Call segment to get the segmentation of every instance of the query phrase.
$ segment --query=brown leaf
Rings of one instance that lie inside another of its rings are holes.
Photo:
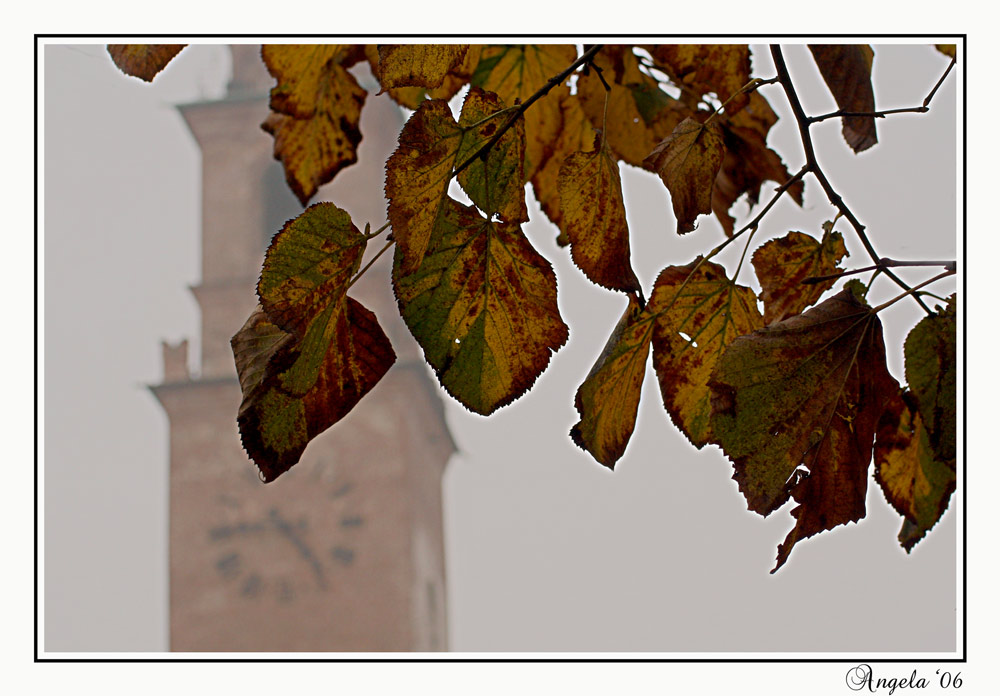
[[[126,74],[149,82],[187,45],[122,45],[108,44],[107,49],[115,65]]]
[[[841,233],[832,231],[832,225],[825,232],[821,243],[809,235],[794,231],[779,239],[772,240],[761,246],[752,256],[752,263],[762,288],[761,299],[765,305],[764,322],[770,324],[799,313],[817,301],[823,293],[834,285],[836,278],[812,284],[802,284],[808,278],[830,275],[838,272],[840,261],[848,255]]]
[[[818,67],[840,110],[857,113],[871,113],[875,111],[875,103],[871,79],[871,72],[874,53],[869,45],[808,45]],[[859,153],[877,144],[876,122],[874,116],[844,116],[843,121],[843,136],[855,153]]]
[[[634,430],[652,333],[652,317],[642,312],[636,297],[630,296],[626,309],[589,374],[576,393],[575,404],[581,419],[571,428],[570,435],[575,444],[587,451],[600,463],[612,469],[623,454]]]
[[[955,44],[937,44],[935,46],[939,52],[955,60],[957,54],[956,52],[957,48]]]
[[[638,292],[641,288],[632,268],[630,258],[629,233],[618,165],[598,137],[591,152],[577,152],[568,157],[561,168],[558,181],[559,194],[564,218],[561,226],[570,242],[572,258],[576,264],[593,282],[606,288],[628,292]]]
[[[881,324],[871,309],[847,289],[812,309],[734,340],[720,360],[711,379],[713,438],[735,464],[734,478],[752,510],[766,516],[793,497],[798,504],[791,512],[797,523],[780,546],[774,571],[783,565],[797,541],[844,523],[860,520],[865,514],[865,497],[875,429],[886,403],[899,387],[886,368]]]
[[[699,98],[710,93],[715,93],[721,102],[725,102],[750,81],[750,57],[749,46],[742,44],[686,44],[682,45],[656,45],[647,47],[657,67],[663,69],[680,88],[694,92]],[[726,112],[733,115],[748,104],[750,96],[744,93],[735,98],[726,105]]]
[[[703,124],[691,118],[687,118],[678,125],[671,134],[654,149],[645,160],[646,167],[657,172],[670,192],[675,216],[677,220],[677,233],[683,234],[696,229],[695,220],[699,215],[710,213],[714,183],[725,153],[722,128],[714,121]]]
[[[753,289],[738,285],[729,279],[723,266],[699,258],[686,266],[671,266],[664,269],[657,278],[646,312],[655,318],[655,331],[653,335],[653,363],[658,379],[664,405],[674,423],[696,448],[711,442],[711,395],[708,385],[713,370],[729,344],[738,337],[763,326]]]
[[[767,146],[766,141],[769,131],[778,119],[765,99],[757,91],[750,95],[748,106],[724,122],[724,141],[726,153],[716,179],[712,195],[712,209],[727,235],[733,235],[735,221],[729,212],[734,204],[743,194],[747,194],[749,205],[757,205],[763,183],[769,180],[783,185],[791,176],[778,154]],[[798,204],[802,205],[804,185],[801,180],[789,188],[789,193]]]

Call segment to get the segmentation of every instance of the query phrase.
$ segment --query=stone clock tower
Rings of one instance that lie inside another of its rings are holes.
[[[172,651],[347,652],[448,650],[441,488],[444,467],[453,450],[436,387],[424,367],[418,348],[402,324],[388,283],[388,263],[379,263],[353,287],[351,294],[376,313],[399,358],[380,383],[346,418],[310,444],[301,462],[270,485],[261,483],[240,442],[235,420],[241,397],[229,341],[256,305],[254,286],[269,238],[302,209],[285,185],[280,164],[272,160],[272,138],[259,128],[267,114],[267,89],[272,85],[255,46],[232,46],[233,76],[224,99],[184,105],[180,110],[202,151],[202,283],[192,289],[201,311],[200,372],[189,372],[187,342],[164,346],[164,382],[152,388],[168,415],[170,426],[170,647]],[[384,222],[383,166],[403,121],[402,114],[387,97],[369,93],[363,113],[359,162],[344,171],[321,194],[349,212],[359,229],[368,221],[374,230]]]

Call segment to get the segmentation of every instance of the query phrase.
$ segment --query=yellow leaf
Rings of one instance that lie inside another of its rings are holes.
[[[790,232],[783,238],[771,240],[757,249],[752,258],[752,263],[762,288],[761,297],[765,307],[764,320],[768,325],[799,313],[817,301],[823,293],[834,285],[836,278],[808,285],[802,282],[809,278],[835,274],[839,270],[838,265],[848,254],[841,234],[828,227],[821,242],[801,232]]]
[[[541,44],[537,45],[485,46],[472,79],[473,84],[496,93],[508,105],[523,103],[547,83],[549,79],[565,70],[578,56],[574,45]],[[563,127],[560,103],[569,95],[569,87],[563,84],[553,88],[543,98],[532,105],[524,114],[526,144],[524,170],[529,180],[551,154]]]
[[[635,426],[642,385],[652,334],[652,318],[643,313],[636,298],[630,295],[628,305],[601,354],[584,382],[577,391],[575,404],[581,420],[571,428],[570,435],[576,444],[590,453],[598,462],[612,469],[624,453]]]
[[[664,405],[674,423],[696,447],[700,448],[711,441],[711,395],[708,385],[713,371],[728,345],[738,337],[750,333],[763,325],[753,290],[739,285],[729,279],[724,268],[700,258],[686,266],[671,266],[664,269],[657,279],[645,312],[655,318],[655,330],[653,336],[653,364],[658,378]]]
[[[263,129],[275,137],[274,156],[283,163],[287,182],[304,206],[320,186],[332,180],[341,169],[357,161],[357,147],[361,139],[359,126],[361,112],[367,93],[345,69],[345,64],[357,59],[359,47],[338,45],[324,46],[268,45],[261,50],[267,67],[278,83],[271,91],[271,113],[262,125]]]
[[[422,87],[428,89],[439,88],[450,71],[462,63],[470,46],[463,44],[448,45],[444,44],[411,44],[409,45],[378,45],[379,65],[379,77],[383,90],[402,87]]]
[[[572,258],[578,267],[594,282],[606,288],[628,292],[640,291],[640,286],[631,266],[629,234],[618,163],[609,155],[599,137],[592,152],[576,152],[566,159],[560,171],[558,185],[563,217],[561,226],[570,242]]]
[[[462,61],[447,72],[439,86],[429,89],[419,86],[402,87],[385,89],[393,100],[410,110],[416,110],[425,99],[439,99],[447,101],[457,94],[464,85],[468,83],[478,62],[482,47],[478,45],[469,45]],[[365,55],[370,64],[372,72],[377,78],[380,74],[379,63],[379,52],[377,46],[369,44],[365,46]]]
[[[711,212],[713,186],[725,154],[722,129],[714,120],[703,124],[691,118],[687,118],[679,124],[669,136],[656,146],[645,161],[647,167],[658,173],[670,192],[679,235],[696,229],[695,220],[699,215]]]
[[[593,127],[604,131],[608,144],[619,158],[632,165],[649,168],[644,161],[657,144],[671,133],[674,129],[691,111],[680,102],[667,95],[655,80],[638,69],[638,61],[630,46],[605,46],[596,56],[594,61],[611,88],[610,94],[606,91],[595,70],[591,69],[579,76],[577,86],[579,100]]]

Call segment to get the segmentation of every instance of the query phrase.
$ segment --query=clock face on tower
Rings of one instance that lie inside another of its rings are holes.
[[[307,595],[329,592],[337,585],[337,573],[348,572],[357,560],[366,521],[356,508],[357,492],[354,481],[340,478],[334,482],[324,466],[316,464],[295,476],[286,473],[287,481],[264,486],[254,478],[252,489],[217,494],[215,520],[206,530],[213,575],[227,594],[241,601],[289,604]]]

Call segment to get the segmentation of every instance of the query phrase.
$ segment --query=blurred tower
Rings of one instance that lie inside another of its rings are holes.
[[[453,446],[435,385],[428,376],[417,347],[400,320],[388,282],[388,255],[352,288],[352,295],[374,311],[397,351],[398,361],[370,394],[342,421],[310,444],[301,462],[273,483],[262,485],[239,440],[235,417],[241,398],[229,341],[256,305],[255,284],[269,238],[302,209],[284,182],[282,168],[272,157],[273,139],[259,128],[268,112],[267,93],[273,82],[263,65],[258,46],[232,46],[233,76],[224,99],[183,105],[180,110],[202,151],[202,283],[192,289],[201,311],[200,374],[189,374],[186,343],[163,347],[164,382],[152,388],[170,421],[170,647],[172,651],[431,651],[447,649],[441,479]],[[360,229],[369,221],[374,229],[384,223],[383,168],[404,118],[388,97],[369,94],[362,115],[359,161],[322,190],[322,196],[346,209]]]

